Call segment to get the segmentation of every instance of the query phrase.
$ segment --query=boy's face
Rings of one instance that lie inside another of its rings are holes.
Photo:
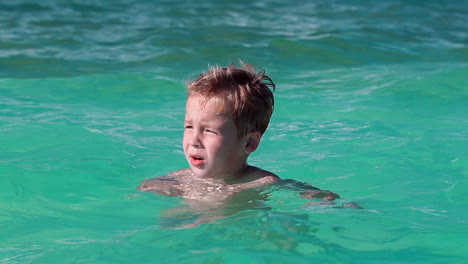
[[[231,115],[227,110],[219,111],[219,104],[214,100],[208,100],[204,105],[204,100],[200,96],[190,95],[187,100],[186,105],[186,114],[184,124],[183,147],[186,158],[192,171],[197,177],[208,178],[223,178],[234,177],[241,173],[246,165],[246,154],[243,146],[244,140],[237,137],[237,129]]]

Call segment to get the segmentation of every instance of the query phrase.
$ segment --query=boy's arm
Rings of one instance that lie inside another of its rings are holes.
[[[288,179],[280,181],[281,187],[294,190],[300,193],[302,198],[311,199],[317,198],[323,201],[329,202],[341,197],[337,194],[326,190],[321,190],[307,183],[295,181],[295,180]],[[346,202],[336,207],[339,208],[343,208],[364,209],[360,205],[354,202]],[[314,204],[314,202],[311,202],[307,204]]]
[[[284,180],[280,180],[278,183],[279,186],[286,189],[289,189],[297,191],[300,193],[302,198],[310,199],[314,199],[315,198],[320,199],[324,201],[332,201],[341,197],[337,194],[326,190],[322,190],[307,183],[303,182],[296,181],[291,179],[286,179]]]
[[[341,197],[337,194],[326,190],[308,190],[306,191],[301,191],[301,197],[304,198],[309,199],[313,199],[315,198],[320,199],[324,201],[332,201]]]

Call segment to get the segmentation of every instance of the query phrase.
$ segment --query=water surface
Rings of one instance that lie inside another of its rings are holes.
[[[0,3],[0,225],[0,263],[311,263],[463,263],[468,256],[465,248],[467,227],[468,123],[468,62],[467,5],[466,1],[248,1],[144,1],[60,0],[41,2],[26,0],[7,0]],[[362,205],[364,210],[338,209],[331,205],[310,204],[295,192],[273,188],[262,190],[261,197],[245,196],[221,209],[226,217],[187,229],[199,217],[216,216],[221,211],[205,205],[185,203],[179,199],[138,192],[135,188],[141,180],[164,174],[187,166],[180,146],[184,108],[184,83],[211,65],[225,65],[239,59],[264,68],[277,85],[275,114],[259,148],[250,158],[250,163],[272,171],[284,178],[307,182],[341,194],[338,204],[353,201]]]

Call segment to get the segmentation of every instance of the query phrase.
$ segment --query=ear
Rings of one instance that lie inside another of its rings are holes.
[[[244,152],[247,154],[249,154],[255,151],[257,148],[260,142],[261,137],[261,133],[256,131],[257,132],[249,132],[244,138]]]

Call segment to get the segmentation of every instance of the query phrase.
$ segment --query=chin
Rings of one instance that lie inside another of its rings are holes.
[[[195,176],[199,178],[209,178],[209,175],[207,173],[200,169],[195,167],[191,167],[191,169],[194,175]]]

